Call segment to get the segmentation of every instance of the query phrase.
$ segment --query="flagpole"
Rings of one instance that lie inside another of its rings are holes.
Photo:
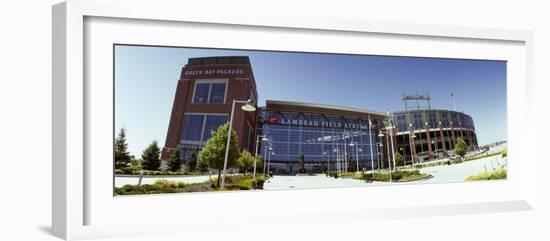
[[[453,110],[456,111],[456,105],[454,97],[454,93],[452,91],[450,94],[452,100],[453,106]]]

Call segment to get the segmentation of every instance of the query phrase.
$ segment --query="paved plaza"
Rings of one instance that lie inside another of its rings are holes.
[[[413,183],[437,183],[462,182],[469,176],[478,174],[485,171],[491,171],[496,168],[506,166],[507,158],[503,158],[499,155],[466,162],[458,164],[429,167],[420,169],[421,172],[431,174],[433,178],[425,180],[416,181]],[[388,183],[379,182],[367,183],[363,181],[350,178],[331,178],[327,177],[323,174],[308,176],[291,176],[277,175],[267,180],[264,186],[264,190],[277,190],[296,189],[319,188],[352,187],[358,187],[378,185],[388,185]],[[144,177],[141,184],[152,184],[159,179],[166,179],[172,181],[190,183],[198,183],[207,181],[210,177],[208,174],[207,175],[193,176],[178,177],[170,176],[164,177],[160,176],[150,177]],[[115,179],[115,187],[121,187],[127,184],[137,185],[140,177],[127,177],[117,176]],[[211,178],[215,178],[217,176],[212,174]]]
[[[409,182],[417,184],[426,183],[439,183],[462,182],[469,176],[478,174],[484,171],[491,171],[495,168],[505,166],[506,164],[506,158],[502,158],[498,155],[458,164],[429,167],[420,169],[421,172],[433,175],[431,179]],[[264,185],[264,190],[282,190],[295,189],[318,188],[351,187],[358,187],[378,185],[390,185],[390,183],[381,182],[367,183],[363,181],[349,178],[330,178],[322,174],[311,176],[275,176],[267,181]]]

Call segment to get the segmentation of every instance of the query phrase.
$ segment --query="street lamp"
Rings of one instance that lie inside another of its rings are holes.
[[[413,148],[416,148],[415,141],[416,135],[413,134],[411,137],[411,143],[410,147],[411,151],[411,161],[412,165],[416,164],[414,162],[415,158],[414,160],[414,155]]]
[[[270,163],[271,155],[274,154],[273,149],[271,146],[268,148],[269,154],[268,159],[267,172],[268,177],[270,173]]]
[[[324,153],[323,151],[323,157],[326,156],[327,156],[327,167],[326,172],[327,172],[326,174],[328,178],[330,170],[330,165],[329,160],[330,158],[326,155],[329,154],[325,151]]]
[[[405,154],[404,156],[405,152],[404,154],[404,149],[405,148],[401,147],[399,149],[403,154],[402,153],[403,163],[403,167],[405,165],[404,158]]]
[[[332,151],[335,152],[336,156],[336,168],[337,173],[340,173],[340,165],[339,160],[338,145],[337,148],[336,148]]]
[[[383,143],[379,143],[378,146],[379,147],[378,152],[377,158],[378,166],[378,170],[380,170],[381,164],[381,162],[380,157],[382,156],[383,148]]]
[[[344,173],[347,173],[348,171],[348,154],[346,144],[346,133],[345,128],[342,134],[342,139],[344,143],[343,142],[344,152],[344,156],[343,154],[344,159],[343,161]]]
[[[389,126],[385,128],[389,131],[388,132],[389,138],[391,138],[391,145],[393,164],[394,166],[392,167],[396,168],[395,157],[395,152],[393,140],[393,129],[395,128],[394,124],[393,126],[392,117],[388,109],[387,115]]]
[[[356,172],[360,171],[359,170],[358,154],[358,142],[354,141],[355,142],[351,142],[350,145],[351,146],[353,147],[354,146],[357,144],[356,148],[355,146],[356,154]]]
[[[266,147],[268,146],[264,147],[264,156],[263,154],[264,159],[263,162],[264,160],[263,165],[263,175],[265,178],[266,174],[266,170],[267,166],[266,160],[267,162],[267,153],[268,147]]]
[[[376,135],[380,138],[383,138],[384,137],[384,133],[383,135],[381,130],[379,133],[379,135]],[[380,151],[383,152],[383,144],[381,141],[379,145],[381,149]],[[381,162],[380,164],[379,162],[379,168],[380,166]]]
[[[220,190],[223,191],[225,182],[225,178],[227,166],[229,151],[232,129],[232,124],[234,113],[234,111],[236,103],[242,103],[246,104],[242,106],[241,109],[247,112],[252,112],[256,111],[256,107],[255,107],[253,102],[249,99],[246,101],[233,100],[232,105],[231,114],[228,129],[228,135],[227,139],[225,156],[224,160],[223,173],[221,182],[221,186]]]
[[[392,174],[390,155],[389,156],[390,151],[389,147],[388,138],[386,138],[386,143],[388,154],[388,168],[389,172],[390,182],[392,181],[392,177],[391,172]],[[381,131],[379,135],[379,137],[384,137],[384,133],[383,135]],[[383,146],[382,143],[381,146]]]
[[[363,152],[362,148],[358,148],[358,152],[361,153]],[[372,152],[371,154],[371,165],[373,163]],[[366,167],[361,168],[364,170],[365,168]]]
[[[256,165],[258,153],[258,149],[259,143],[260,141],[260,137],[262,138],[261,140],[263,141],[267,141],[270,139],[267,139],[266,135],[257,135],[256,147],[255,154],[254,166],[253,173],[253,180],[255,184],[256,185],[257,185],[256,178]]]

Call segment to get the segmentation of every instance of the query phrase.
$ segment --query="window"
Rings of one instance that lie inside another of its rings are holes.
[[[226,83],[214,82],[198,82],[195,87],[193,103],[224,103],[225,97]]]
[[[428,115],[430,128],[436,128],[438,123],[436,117],[436,112],[429,112]]]
[[[202,130],[204,118],[204,115],[187,115],[187,113],[184,117],[183,129],[182,133],[181,140],[196,141],[201,141]]]
[[[397,115],[396,117],[396,121],[397,131],[400,132],[406,131],[407,129],[406,114],[401,114],[403,115]]]
[[[210,85],[209,83],[198,83],[196,86],[194,99],[194,103],[206,103],[208,102],[208,98]]]
[[[414,113],[413,116],[414,127],[416,130],[421,129],[423,129],[422,116],[420,113]]]
[[[194,114],[185,114],[184,119],[182,134],[180,140],[185,141],[200,141],[204,142],[208,140],[211,135],[211,131],[217,130],[219,126],[227,122],[227,116],[214,115]]]
[[[224,103],[225,91],[225,83],[214,83],[211,85],[210,102],[211,103]]]
[[[448,128],[449,127],[449,123],[448,114],[447,112],[440,112],[440,114],[442,125],[444,128]]]
[[[227,122],[227,116],[217,116],[211,115],[206,117],[206,121],[205,128],[202,140],[205,141],[207,141],[211,136],[211,132],[217,130],[219,126]]]

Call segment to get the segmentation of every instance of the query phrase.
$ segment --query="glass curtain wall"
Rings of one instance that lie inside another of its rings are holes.
[[[332,116],[292,113],[269,112],[264,114],[267,120],[262,127],[262,132],[270,141],[261,146],[261,155],[267,160],[271,160],[271,167],[283,169],[279,171],[295,172],[298,168],[300,156],[304,155],[306,169],[323,170],[329,165],[329,170],[337,170],[337,160],[344,162],[347,152],[348,170],[355,170],[359,163],[359,170],[365,169],[371,169],[371,159],[377,169],[376,131],[372,130],[369,134],[369,124],[368,119],[355,119]],[[319,123],[348,123],[348,127],[356,128],[334,127],[327,127]],[[292,120],[297,120],[303,123],[317,123],[318,126],[303,126],[288,124]],[[272,150],[272,155],[268,150],[270,146]]]

